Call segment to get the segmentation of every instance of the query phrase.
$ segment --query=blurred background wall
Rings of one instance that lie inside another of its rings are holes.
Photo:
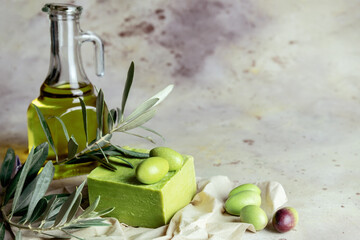
[[[159,145],[168,145],[217,165],[220,160],[214,154],[229,162],[236,156],[255,159],[272,158],[289,150],[310,151],[315,144],[335,145],[349,138],[354,131],[358,131],[359,107],[359,78],[358,64],[360,56],[359,47],[359,3],[355,1],[229,1],[200,0],[196,1],[141,1],[92,0],[88,1],[64,1],[84,6],[80,22],[83,30],[90,30],[101,36],[105,44],[105,77],[99,78],[94,75],[94,48],[89,42],[82,47],[83,61],[88,76],[92,83],[103,90],[109,107],[120,106],[122,92],[127,70],[131,61],[135,61],[135,79],[128,103],[128,111],[169,84],[175,84],[175,89],[165,102],[160,105],[157,115],[146,125],[158,131],[167,139],[166,143],[154,136]],[[50,48],[49,23],[48,16],[40,10],[47,1],[0,1],[0,145],[4,148],[11,146],[27,147],[26,111],[30,101],[38,96],[40,87],[48,71]],[[114,137],[117,144],[151,147],[148,142],[121,134]],[[275,153],[269,156],[268,151]]]

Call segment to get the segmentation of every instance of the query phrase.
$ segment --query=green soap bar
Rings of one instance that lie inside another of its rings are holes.
[[[136,166],[143,160],[139,159],[127,159],[134,165],[134,169],[115,164],[118,170],[114,172],[107,170],[100,166],[93,170],[88,176],[88,190],[90,203],[94,202],[97,196],[101,196],[100,202],[96,210],[99,211],[112,207],[116,208],[106,216],[117,218],[121,222],[133,226],[155,228],[167,224],[176,212],[187,205],[192,199],[196,192],[196,183],[194,165],[194,161],[192,156],[184,155],[184,164],[178,171],[168,172],[162,180],[154,184],[147,185],[141,183],[136,179],[135,172]]]

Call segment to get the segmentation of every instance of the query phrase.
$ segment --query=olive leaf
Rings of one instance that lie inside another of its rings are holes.
[[[143,103],[132,113],[125,119],[125,122],[135,118],[144,113],[148,110],[162,102],[169,94],[173,89],[174,87],[174,85],[168,85],[168,86],[150,98],[148,99]]]
[[[159,133],[154,130],[144,126],[138,126],[141,128],[154,134],[158,136],[164,141],[165,141],[165,138]]]
[[[82,196],[81,191],[80,193],[73,205],[74,206],[72,206],[67,218],[66,223],[70,222],[74,217],[78,210],[80,206],[82,198]]]
[[[154,116],[156,111],[155,109],[151,109],[131,121],[126,123],[122,125],[116,129],[114,130],[120,132],[124,132],[135,128],[142,125],[148,121]]]
[[[51,237],[58,240],[63,239],[64,239],[68,240],[69,238],[70,237],[65,237],[61,235],[57,235],[52,233],[52,234],[44,232],[42,232],[40,233],[46,236]]]
[[[123,91],[121,107],[121,117],[119,118],[123,119],[123,115],[124,113],[125,107],[129,93],[130,89],[132,85],[134,74],[134,68],[135,70],[134,64],[135,63],[131,62],[127,75],[127,80],[126,78],[125,86]]]
[[[113,207],[111,208],[110,208],[97,212],[93,212],[88,215],[90,219],[91,218],[95,218],[101,216],[103,216],[111,212],[116,208]],[[104,218],[103,220],[105,220]]]
[[[64,229],[70,229],[87,228],[93,226],[108,226],[112,225],[109,223],[105,223],[106,219],[103,219],[99,218],[101,219],[94,219],[84,220],[80,220],[68,226],[63,228]]]
[[[29,220],[38,202],[45,194],[53,178],[54,172],[55,170],[51,161],[48,161],[39,175],[35,178],[36,180],[36,184],[34,190],[32,191],[32,195],[26,216],[25,222]]]
[[[11,148],[9,148],[6,153],[5,156],[3,163],[1,167],[0,176],[1,185],[4,187],[6,187],[9,183],[11,179],[11,177],[15,164],[16,159],[14,150]]]
[[[48,154],[48,143],[43,143],[36,147],[34,151],[33,152],[33,156],[30,157],[34,160],[32,160],[29,172],[27,174],[25,185],[26,185],[32,181],[36,176],[40,169],[43,165]],[[9,184],[6,190],[4,201],[4,204],[7,204],[8,202],[14,194],[21,175],[25,165],[23,165],[17,173]],[[28,157],[29,159],[30,155],[30,153]]]
[[[28,221],[34,209],[38,201],[43,197],[47,190],[53,177],[54,172],[54,168],[50,160],[45,166],[39,175],[25,187],[19,198],[19,200],[14,211],[14,214],[25,211],[24,222]]]
[[[75,139],[74,136],[71,136],[70,140],[68,142],[68,158],[70,159],[74,157],[77,152],[78,148],[78,144]]]
[[[47,216],[44,216],[42,217],[45,221],[44,225],[49,224],[51,221],[53,226],[55,219],[59,212],[63,204],[66,202],[70,195],[64,196],[61,195],[63,194],[58,194],[57,193],[56,198],[52,204],[52,205]],[[45,196],[45,199],[47,199],[47,196]]]
[[[95,210],[98,205],[100,201],[100,196],[97,196],[97,197],[94,202],[91,203],[88,208],[86,208],[84,212],[78,217],[80,218],[86,218],[89,214]]]
[[[147,158],[149,157],[149,153],[145,153],[139,152],[134,151],[123,148],[120,147],[116,145],[112,145],[113,149],[114,148],[123,154],[130,157],[141,158]]]
[[[108,169],[108,170],[115,171],[117,170],[117,168],[109,162],[106,161],[101,157],[99,157],[95,155],[88,155],[88,159],[89,158],[93,159],[101,164],[101,166],[102,166]],[[100,155],[102,156],[102,154]]]
[[[117,107],[115,110],[115,112],[113,116],[115,123],[116,127],[117,126],[120,124],[121,120],[121,112],[120,108]]]
[[[148,158],[150,154],[130,150],[121,148],[121,147],[111,144],[107,145],[109,146],[105,146],[101,147],[102,151],[98,148],[91,151],[87,153],[77,157],[77,158],[67,162],[66,164],[73,163],[81,163],[95,160],[96,162],[99,158],[103,158],[103,151],[108,158],[108,160],[110,156],[116,156],[120,157],[120,155],[123,156],[139,158]],[[95,157],[97,158],[92,158]]]
[[[29,205],[32,194],[36,186],[37,179],[36,178],[28,184],[25,188],[21,194],[19,198],[18,204],[16,206],[14,210],[14,214],[21,213],[22,213],[25,211],[24,215],[27,211],[28,205]]]
[[[143,114],[155,105],[159,100],[159,98],[151,98],[153,99],[149,99],[137,107],[125,120],[125,122],[130,122],[131,120],[136,118]]]
[[[21,193],[26,179],[28,173],[30,169],[31,164],[33,159],[34,148],[32,148],[25,163],[23,167],[20,175],[19,180],[16,185],[16,188],[12,205],[12,210],[10,215],[10,219],[12,218],[13,214],[19,199]]]
[[[36,177],[39,171],[43,166],[46,159],[48,155],[48,143],[46,142],[41,144],[34,149],[33,159],[31,167],[31,169],[29,172],[28,177],[26,181],[26,183]]]
[[[103,158],[98,158],[97,161],[101,163],[101,167],[102,166],[108,169],[108,170],[115,171],[117,170],[117,168],[109,162],[102,159]]]
[[[145,139],[151,142],[151,143],[155,144],[155,141],[149,136],[142,136],[142,135],[129,132],[125,131],[124,133],[130,135]]]
[[[60,117],[56,116],[55,117],[59,122],[61,125],[65,136],[67,141],[69,141],[69,135],[66,127],[65,124]]]
[[[87,121],[87,114],[86,107],[85,103],[82,98],[79,98],[79,99],[81,106],[82,111],[83,123],[84,130],[86,141],[86,145],[88,145],[88,137],[87,124],[88,126]]]
[[[170,93],[173,89],[174,87],[175,86],[171,84],[169,85],[162,90],[151,98],[150,99],[158,98],[159,99],[155,105],[153,106],[155,106],[161,103]]]
[[[101,138],[102,136],[103,122],[104,104],[104,96],[102,91],[101,88],[96,99],[96,106],[97,124],[97,131],[98,129],[97,139]]]
[[[32,223],[38,220],[46,209],[47,205],[47,201],[43,198],[41,198],[36,205],[36,207],[33,212],[31,216],[28,221],[30,223]]]
[[[80,240],[86,240],[86,239],[78,237],[65,230],[66,229],[62,228],[61,231],[65,233],[67,235],[73,238]]]
[[[102,154],[107,163],[109,163],[109,161],[106,155],[102,149],[103,148],[99,147],[100,151]]]
[[[55,205],[54,203],[56,202],[57,198],[57,197],[55,194],[47,203],[46,208],[43,212],[43,213],[39,219],[39,221],[41,221],[40,227],[41,226],[45,223],[47,218],[48,218],[48,216],[53,209],[54,209]]]
[[[58,162],[58,158],[54,143],[49,127],[42,113],[38,107],[36,105],[32,104],[36,110],[41,125],[47,139],[51,147],[54,152],[56,157],[56,161]]]
[[[68,198],[62,206],[57,216],[56,217],[54,224],[54,226],[57,226],[62,224],[65,223],[72,208],[72,207],[76,201],[82,190],[85,184],[85,180]]]
[[[108,159],[109,161],[114,163],[123,164],[128,166],[132,168],[134,168],[133,164],[127,160],[121,157],[117,156],[112,156],[108,157]]]
[[[111,110],[108,114],[108,126],[109,130],[112,130],[115,123],[114,118],[113,120],[113,116],[111,112]]]

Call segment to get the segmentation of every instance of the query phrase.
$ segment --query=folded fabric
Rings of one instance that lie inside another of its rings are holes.
[[[120,223],[115,218],[106,218],[112,226],[100,227],[93,227],[71,232],[75,236],[91,240],[109,239],[110,240],[167,240],[171,239],[176,240],[201,240],[205,239],[218,240],[241,240],[246,230],[255,232],[254,227],[250,224],[240,222],[239,217],[227,214],[224,209],[224,204],[230,191],[236,186],[227,176],[215,176],[208,179],[198,179],[198,191],[191,203],[176,213],[169,224],[155,229],[143,228],[136,228]],[[288,201],[284,189],[280,183],[271,181],[257,184],[261,190],[262,207],[270,219],[274,212]],[[80,183],[81,178],[56,180],[51,186],[51,193],[55,193],[71,191],[74,187]],[[40,236],[30,232],[22,230],[23,239],[42,239]]]

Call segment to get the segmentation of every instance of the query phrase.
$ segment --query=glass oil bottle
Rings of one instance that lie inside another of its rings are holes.
[[[96,69],[96,74],[101,77],[104,73],[104,55],[103,44],[100,38],[91,32],[84,32],[80,29],[79,20],[82,9],[80,6],[68,4],[47,4],[41,9],[49,14],[50,24],[51,47],[50,64],[48,74],[40,89],[40,96],[31,102],[27,112],[28,130],[28,146],[29,150],[33,147],[47,141],[45,134],[42,128],[36,111],[33,105],[37,106],[43,114],[48,125],[53,138],[55,147],[59,160],[66,158],[68,153],[68,143],[61,124],[57,117],[61,119],[66,126],[69,136],[73,135],[79,146],[78,150],[81,151],[87,146],[83,122],[81,106],[79,98],[82,98],[86,105],[88,141],[90,141],[96,138],[97,121],[96,118],[96,95],[93,86],[88,79],[83,68],[80,48],[82,43],[89,41],[94,43],[95,47]],[[85,174],[95,167],[93,163],[85,163],[81,164],[61,165],[55,165],[56,170],[54,178],[62,178],[76,175]],[[55,160],[55,153],[49,146],[49,151],[48,160]],[[107,120],[104,120],[103,133],[107,132]],[[107,116],[107,110],[105,107],[104,116]]]

